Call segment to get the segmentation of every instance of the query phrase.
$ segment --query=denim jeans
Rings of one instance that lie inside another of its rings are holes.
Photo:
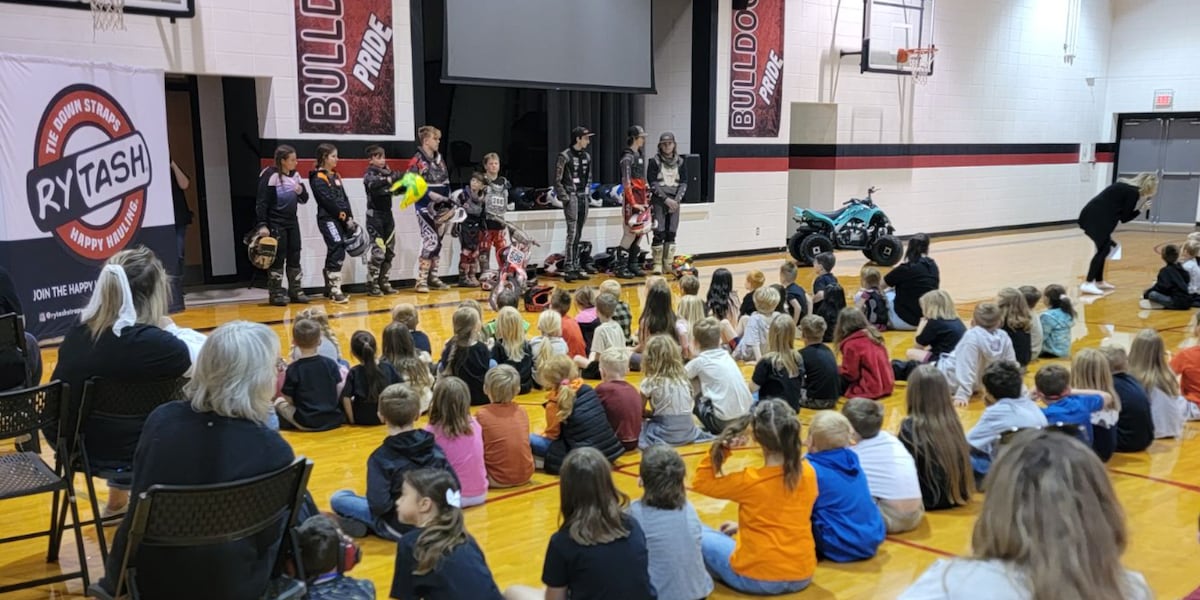
[[[372,533],[384,539],[398,541],[398,536],[388,528],[377,524],[377,520],[371,512],[367,498],[358,495],[351,490],[338,490],[331,496],[330,505],[333,512],[340,516],[356,520],[365,524]]]
[[[545,457],[553,441],[551,439],[535,434],[531,434],[530,437],[531,450],[533,455],[541,457]]]
[[[917,326],[908,323],[898,316],[895,310],[895,300],[896,294],[894,290],[888,290],[885,294],[888,303],[889,323],[890,328],[894,330],[909,331],[915,331]]]
[[[798,592],[806,588],[811,582],[811,578],[797,581],[766,581],[754,579],[740,575],[734,571],[730,563],[730,559],[736,544],[733,538],[713,529],[705,526],[702,533],[702,555],[706,567],[711,574],[730,588],[743,593],[758,595],[777,595]]]

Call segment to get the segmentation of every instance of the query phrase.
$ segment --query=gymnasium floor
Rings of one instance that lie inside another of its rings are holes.
[[[1196,527],[1200,506],[1200,457],[1194,454],[1198,425],[1190,423],[1182,440],[1157,440],[1146,453],[1114,456],[1107,466],[1127,515],[1132,544],[1125,556],[1126,567],[1143,572],[1160,598],[1180,598],[1200,585],[1194,566],[1200,558]],[[960,314],[968,320],[972,306],[1005,286],[1063,284],[1074,291],[1091,255],[1091,243],[1073,228],[934,240],[931,254],[940,264],[943,285],[957,301]],[[820,563],[810,589],[790,597],[816,599],[894,598],[937,558],[968,552],[971,531],[980,502],[964,508],[930,513],[919,530],[889,537],[872,560],[850,564]],[[493,491],[485,505],[466,510],[469,530],[481,544],[500,588],[517,583],[538,584],[546,543],[558,522],[557,478],[538,473],[527,487]],[[1081,314],[1074,331],[1075,348],[1094,347],[1107,339],[1126,346],[1140,328],[1158,328],[1172,349],[1188,342],[1190,312],[1141,311],[1136,303],[1161,264],[1153,249],[1164,243],[1182,241],[1184,233],[1126,231],[1116,236],[1125,245],[1123,261],[1109,263],[1109,280],[1118,286],[1117,292],[1078,307]],[[324,509],[332,492],[345,487],[363,491],[366,459],[384,434],[380,428],[347,428],[316,434],[284,433],[297,453],[316,462],[309,488]],[[407,292],[382,300],[356,295],[347,306],[328,305],[344,350],[353,331],[364,328],[378,335],[389,320],[390,306],[403,301],[422,305],[420,328],[430,334],[436,350],[449,334],[451,314],[460,299],[478,297],[480,292],[454,290],[419,297]],[[75,568],[75,550],[68,536],[61,551],[61,565],[44,563],[44,539],[5,545],[0,552],[0,583]],[[181,326],[205,329],[237,318],[269,323],[286,343],[293,310],[250,304],[198,307],[176,317]],[[387,598],[393,571],[394,545],[372,538],[363,541],[364,561],[352,574],[374,580],[380,598]],[[44,524],[47,499],[5,501],[0,536],[18,533],[31,523]],[[703,284],[718,265],[730,268],[739,287],[747,270],[762,269],[773,282],[783,254],[700,263]],[[735,505],[691,493],[690,498],[707,524],[736,519]],[[614,476],[620,488],[636,499],[639,455],[632,453],[619,460]],[[855,289],[863,259],[860,253],[841,252],[835,272],[847,289]],[[15,599],[78,598],[81,590],[78,580],[65,585],[13,594]],[[885,427],[895,432],[904,414],[904,383],[885,401],[888,412]],[[535,432],[545,423],[539,392],[517,398],[529,413]],[[898,358],[912,343],[912,333],[885,333],[891,355]],[[102,571],[92,529],[86,530],[92,577],[99,577]],[[638,315],[644,286],[629,281],[623,295]],[[961,412],[965,427],[974,424],[983,408],[978,398]],[[691,468],[707,446],[679,448]],[[719,584],[712,598],[744,598]],[[799,284],[810,288],[812,269],[802,269]],[[55,350],[46,350],[47,375],[53,370]],[[737,455],[739,461],[755,461],[756,450]],[[812,417],[807,410],[800,417],[807,423]],[[81,493],[81,512],[88,510]]]

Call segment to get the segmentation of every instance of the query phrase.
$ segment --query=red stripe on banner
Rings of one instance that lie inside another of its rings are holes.
[[[787,157],[724,157],[715,159],[715,172],[766,172],[787,171],[789,162]]]
[[[1115,160],[1115,153],[1111,152],[1097,152],[1095,156],[1095,161],[1098,163],[1113,163]]]
[[[358,179],[363,177],[369,164],[369,159],[339,159],[336,169],[337,173],[344,179]],[[315,161],[308,159],[302,159],[298,161],[297,172],[303,177],[307,177],[308,173],[315,168]],[[274,164],[273,158],[263,158],[259,160],[261,168],[265,168]]]
[[[874,156],[854,157],[849,156],[831,157],[793,157],[788,160],[788,168],[795,170],[847,170],[937,168],[1055,164],[1070,164],[1078,161],[1077,155],[1064,153],[1034,153],[1036,154],[959,155]]]

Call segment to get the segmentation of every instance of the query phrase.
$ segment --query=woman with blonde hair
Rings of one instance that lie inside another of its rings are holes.
[[[97,376],[116,382],[144,383],[181,378],[188,374],[204,340],[202,335],[178,328],[167,316],[169,291],[167,275],[160,261],[149,248],[139,247],[119,252],[111,257],[101,271],[89,302],[82,312],[80,322],[67,332],[59,349],[58,361],[50,378],[68,384],[69,391],[64,403],[63,418],[72,425],[66,428],[72,435],[81,406],[86,381]],[[93,471],[106,470],[117,474],[109,479],[109,495],[101,516],[119,515],[126,510],[133,476],[131,471],[144,420],[88,414],[83,419],[81,430],[85,433],[89,464]],[[44,432],[51,443],[57,439],[57,429]]]
[[[1107,462],[1116,448],[1117,434],[1116,426],[1121,408],[1120,399],[1115,390],[1110,364],[1106,356],[1095,348],[1085,348],[1076,353],[1072,360],[1070,385],[1072,389],[1100,391],[1112,397],[1112,405],[1091,414],[1093,430],[1092,446],[1101,460]]]
[[[1074,600],[1148,600],[1154,596],[1142,576],[1121,566],[1121,557],[1129,541],[1122,510],[1105,469],[1092,451],[1072,436],[1049,430],[1034,430],[1017,433],[1001,451],[985,482],[988,490],[972,538],[972,556],[939,560],[899,597],[903,600],[923,600],[969,598],[983,599]]]
[[[116,534],[100,586],[116,598],[128,593],[128,581],[118,590],[129,530],[140,494],[155,485],[210,485],[241,480],[283,469],[295,459],[292,449],[277,431],[266,426],[272,415],[271,401],[275,391],[275,367],[279,358],[280,340],[266,325],[237,320],[218,327],[210,336],[198,356],[193,377],[183,390],[188,402],[168,402],[155,409],[146,420],[133,464],[134,480],[129,509]],[[199,546],[142,548],[133,558],[138,566],[137,588],[148,597],[182,597],[181,589],[194,598],[256,598],[264,595],[279,549],[279,536],[256,536],[239,541]],[[135,326],[125,329],[121,337],[146,335]],[[135,355],[116,354],[114,358],[131,363]]]
[[[1177,438],[1182,434],[1188,408],[1186,399],[1181,396],[1179,383],[1169,365],[1164,341],[1155,329],[1142,329],[1134,338],[1131,344],[1128,357],[1129,371],[1145,388],[1150,404],[1155,438]]]
[[[1079,215],[1078,224],[1095,245],[1096,251],[1090,262],[1086,280],[1080,287],[1081,293],[1099,295],[1116,287],[1104,280],[1104,266],[1110,252],[1119,246],[1111,237],[1119,222],[1129,222],[1141,216],[1143,210],[1149,213],[1153,196],[1157,193],[1158,179],[1155,174],[1147,172],[1128,178],[1119,179],[1088,202]]]

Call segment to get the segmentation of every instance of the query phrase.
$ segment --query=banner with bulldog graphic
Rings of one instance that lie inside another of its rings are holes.
[[[0,178],[0,266],[8,271],[16,284],[26,319],[26,329],[40,337],[56,337],[77,323],[103,262],[123,249],[144,245],[154,250],[169,268],[174,268],[175,246],[163,76],[161,71],[108,64],[73,62],[41,57],[0,54],[0,129],[0,167],[7,176]]]

